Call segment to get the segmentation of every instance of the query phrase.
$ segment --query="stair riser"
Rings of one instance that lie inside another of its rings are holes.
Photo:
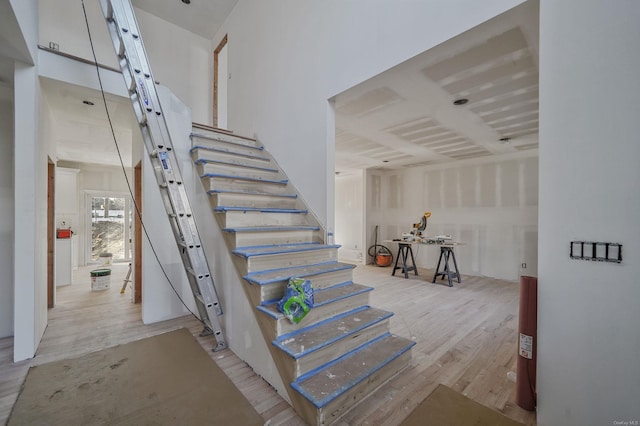
[[[216,144],[221,144],[237,146],[244,146],[252,148],[260,148],[261,144],[257,141],[243,138],[235,137],[231,135],[220,134],[199,129],[193,129],[191,137],[193,145],[208,146],[213,146]]]
[[[288,197],[261,195],[257,195],[230,193],[210,193],[210,202],[213,208],[221,206],[234,207],[251,207],[274,208],[296,208],[297,203],[297,199],[293,197]]]
[[[306,214],[300,213],[282,213],[245,211],[229,211],[216,213],[216,216],[222,216],[222,223],[224,228],[245,227],[276,226],[305,225],[309,225],[309,218]]]
[[[321,409],[317,409],[314,405],[299,394],[292,392],[293,405],[302,409],[298,412],[309,424],[316,425],[329,425],[333,423],[337,420],[354,406],[354,401],[360,401],[372,392],[408,367],[411,360],[411,351],[407,351],[357,385],[347,391]]]
[[[268,158],[264,157],[264,159],[245,157],[247,156],[241,156],[228,152],[220,152],[202,149],[196,149],[191,152],[191,156],[194,161],[210,162],[221,162],[233,164],[239,166],[265,168],[276,168]]]
[[[373,325],[323,348],[297,359],[292,358],[283,352],[284,364],[287,368],[287,381],[291,382],[295,380],[300,376],[321,366],[355,349],[368,341],[380,336],[389,331],[389,324],[388,319]]]
[[[210,149],[201,144],[194,143],[194,145],[198,145],[192,152],[192,156],[196,156],[203,159],[215,159],[218,155],[223,154],[238,157],[242,157],[262,161],[270,161],[270,157],[265,154],[264,151],[244,147],[225,144],[219,144],[215,146],[211,146]]]
[[[301,328],[309,326],[334,316],[369,304],[369,292],[365,292],[320,306],[312,308],[305,318],[299,324],[295,324],[286,318],[281,318],[277,320],[267,316],[268,320],[273,321],[273,327],[270,332],[271,334],[264,337],[269,341],[274,340],[281,335],[292,332]]]
[[[311,280],[312,286],[315,290],[326,288],[334,285],[352,280],[353,272],[352,268],[344,270],[336,271],[303,277],[303,278]],[[282,298],[283,294],[289,280],[283,280],[260,286],[252,285],[260,288],[260,303],[277,299]]]
[[[310,250],[298,252],[249,257],[246,263],[246,270],[243,275],[253,272],[291,267],[303,266],[332,261],[337,260],[337,249],[333,248]]]
[[[212,177],[205,176],[201,178],[205,191],[209,191],[218,189],[222,190],[245,191],[268,192],[278,194],[285,194],[289,192],[286,184],[266,182],[248,181],[239,179]]]
[[[233,240],[234,247],[242,247],[262,245],[277,244],[311,243],[312,242],[320,243],[323,241],[319,231],[315,230],[296,230],[294,231],[272,231],[250,232],[246,232],[230,233],[235,237]]]
[[[197,169],[200,176],[207,174],[221,174],[231,176],[246,177],[256,179],[266,179],[277,180],[281,179],[280,173],[267,170],[261,170],[243,167],[225,165],[214,163],[197,163]]]

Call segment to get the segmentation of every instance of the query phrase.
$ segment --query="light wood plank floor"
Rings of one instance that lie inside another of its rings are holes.
[[[414,339],[413,360],[408,370],[381,388],[371,397],[342,419],[341,425],[397,425],[441,382],[477,401],[527,425],[535,425],[535,414],[521,409],[514,403],[515,384],[507,378],[507,372],[515,371],[518,298],[518,283],[479,277],[463,276],[463,282],[452,287],[429,284],[434,271],[419,269],[419,276],[412,275],[407,279],[390,276],[391,269],[360,265],[355,271],[355,281],[376,288],[371,297],[371,305],[395,312],[391,320],[392,332]],[[129,289],[123,296],[119,292],[128,265],[113,265],[110,291],[90,292],[89,271],[93,268],[79,268],[74,275],[74,284],[57,289],[57,306],[49,312],[49,324],[34,359],[14,364],[12,360],[12,338],[0,339],[0,424],[6,422],[30,366],[72,357],[184,327],[188,328],[269,425],[301,425],[305,424],[270,385],[254,373],[250,367],[229,350],[214,353],[210,351],[214,342],[212,338],[200,338],[201,324],[192,317],[187,316],[151,325],[143,325],[140,319],[140,306],[131,304]]]

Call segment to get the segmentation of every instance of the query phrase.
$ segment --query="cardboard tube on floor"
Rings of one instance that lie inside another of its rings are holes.
[[[527,410],[533,411],[536,406],[536,360],[537,338],[537,278],[533,277],[523,276],[520,279],[519,327],[518,344],[517,369],[516,400],[517,405]]]

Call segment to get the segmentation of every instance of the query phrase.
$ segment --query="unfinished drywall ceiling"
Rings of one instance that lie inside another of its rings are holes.
[[[133,5],[164,20],[172,23],[180,27],[188,30],[200,36],[211,40],[236,4],[238,0],[222,0],[210,1],[194,0],[188,4],[179,0],[132,0]]]
[[[350,170],[374,167],[393,169],[411,166],[451,162],[520,152],[537,149],[538,133],[538,0],[531,0],[348,90],[335,97],[336,127],[336,171],[345,173]],[[467,99],[460,105],[452,104],[457,99]]]
[[[94,90],[45,78],[41,78],[42,86],[51,115],[52,120],[51,129],[51,137],[56,146],[58,160],[81,162],[116,166],[120,166],[120,161],[105,109],[101,93]],[[113,95],[105,94],[110,115],[122,160],[126,167],[131,167],[132,149],[132,132],[137,129],[130,100]]]

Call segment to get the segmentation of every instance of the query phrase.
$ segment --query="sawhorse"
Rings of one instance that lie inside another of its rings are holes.
[[[437,278],[441,276],[442,278],[447,277],[449,286],[452,287],[452,278],[457,278],[459,284],[461,281],[460,275],[455,257],[452,246],[441,246],[441,251],[436,271],[433,278],[432,283],[435,283]],[[453,261],[453,262],[456,271],[452,271],[449,266],[449,261],[450,257]],[[444,259],[443,271],[439,272],[443,257]]]
[[[406,279],[409,277],[408,272],[415,271],[415,275],[418,275],[417,267],[416,266],[414,257],[411,246],[413,244],[409,243],[398,242],[399,247],[393,271],[391,276],[395,276],[396,270],[401,269]],[[412,266],[407,265],[407,260],[410,255]],[[402,264],[401,266],[397,266],[401,259]]]

